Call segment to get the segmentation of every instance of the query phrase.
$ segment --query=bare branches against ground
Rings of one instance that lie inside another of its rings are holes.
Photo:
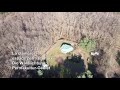
[[[39,52],[38,56],[39,56],[45,53],[49,47],[53,45],[58,39],[63,38],[67,40],[78,42],[82,37],[83,36],[94,39],[97,43],[98,44],[97,48],[100,49],[104,50],[105,54],[105,58],[102,59],[98,61],[97,65],[98,69],[98,72],[105,74],[107,70],[111,69],[118,68],[115,59],[115,54],[120,48],[120,13],[104,12],[54,12],[14,12],[3,15],[5,14],[0,15],[0,77],[10,77],[11,74],[12,76],[12,70],[8,68],[10,67],[10,63],[8,63],[10,58],[11,52],[18,50],[23,50],[26,52],[30,52],[34,53]],[[110,62],[111,61],[115,64],[111,66]],[[33,50],[30,50],[31,47],[33,47]],[[26,49],[26,45],[27,47],[29,49]]]

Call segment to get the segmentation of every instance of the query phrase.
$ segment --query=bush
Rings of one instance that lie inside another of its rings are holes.
[[[91,51],[95,50],[96,44],[97,43],[93,40],[86,38],[84,38],[84,39],[80,41],[79,46],[85,50],[85,51],[89,53]]]
[[[93,76],[90,70],[87,70],[87,71],[78,76],[77,78],[93,78]]]
[[[43,75],[43,71],[39,70],[37,71],[39,76],[42,76]]]

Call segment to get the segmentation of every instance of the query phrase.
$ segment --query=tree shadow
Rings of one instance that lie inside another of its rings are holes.
[[[15,70],[15,72],[13,76],[11,77],[14,78],[75,78],[82,73],[85,72],[85,66],[83,60],[82,61],[81,56],[71,56],[70,60],[69,58],[66,58],[63,63],[58,64],[58,66],[51,66],[49,70],[41,70],[43,71],[43,75],[41,76],[39,76],[37,72],[39,70]]]
[[[100,60],[104,58],[104,55],[107,54],[103,51],[105,50],[100,49],[96,49],[99,53],[99,55],[97,56],[91,56],[92,64],[90,63],[88,63],[88,70],[90,70],[92,72],[93,76],[93,78],[105,78],[105,77],[102,73],[98,73],[97,70],[96,70],[98,65],[94,63],[97,62],[95,61],[100,62]]]
[[[13,78],[40,78],[40,77],[37,72],[37,70],[15,70],[14,74],[10,77]]]
[[[120,66],[120,51],[117,52],[116,60]]]
[[[97,66],[94,64],[88,64],[88,69],[92,72],[93,76],[93,78],[104,78],[106,77],[102,74],[97,72],[97,69],[96,71]]]
[[[63,63],[58,65],[58,66],[51,67],[50,70],[45,70],[44,72],[44,76],[43,74],[44,78],[76,78],[77,76],[78,75],[84,72],[85,70],[85,66],[83,60],[82,61],[81,56],[73,56],[69,59],[70,58],[66,58],[66,61],[65,59]]]
[[[113,78],[120,78],[120,74],[114,73],[114,74]]]
[[[26,71],[22,70],[15,70],[13,76],[12,74],[11,78],[26,78],[27,76],[27,75]]]

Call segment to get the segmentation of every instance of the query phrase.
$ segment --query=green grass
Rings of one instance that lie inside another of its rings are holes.
[[[93,40],[86,38],[84,38],[84,39],[80,41],[79,46],[82,48],[88,53],[91,51],[95,50],[96,44],[97,43]]]
[[[47,53],[46,55],[46,59],[48,63],[50,66],[54,66],[57,65],[56,58],[57,57],[62,57],[64,61],[65,58],[66,60],[66,58],[69,54],[69,57],[72,53],[72,52],[65,54],[61,53],[60,48],[61,46],[64,41],[59,41],[54,45],[53,45]]]

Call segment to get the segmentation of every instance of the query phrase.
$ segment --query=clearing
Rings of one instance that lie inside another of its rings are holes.
[[[86,69],[88,68],[87,62],[88,63],[87,59],[89,58],[89,54],[87,53],[80,47],[79,46],[77,43],[71,41],[63,40],[58,40],[46,53],[46,57],[47,63],[51,66],[55,66],[59,64],[56,62],[57,57],[58,58],[62,58],[62,60],[64,60],[68,57],[71,57],[72,55],[75,56],[80,55],[81,57],[82,60],[83,58]],[[60,51],[60,48],[63,43],[67,43],[72,45],[74,49],[74,50],[69,53],[67,53],[65,54]]]

